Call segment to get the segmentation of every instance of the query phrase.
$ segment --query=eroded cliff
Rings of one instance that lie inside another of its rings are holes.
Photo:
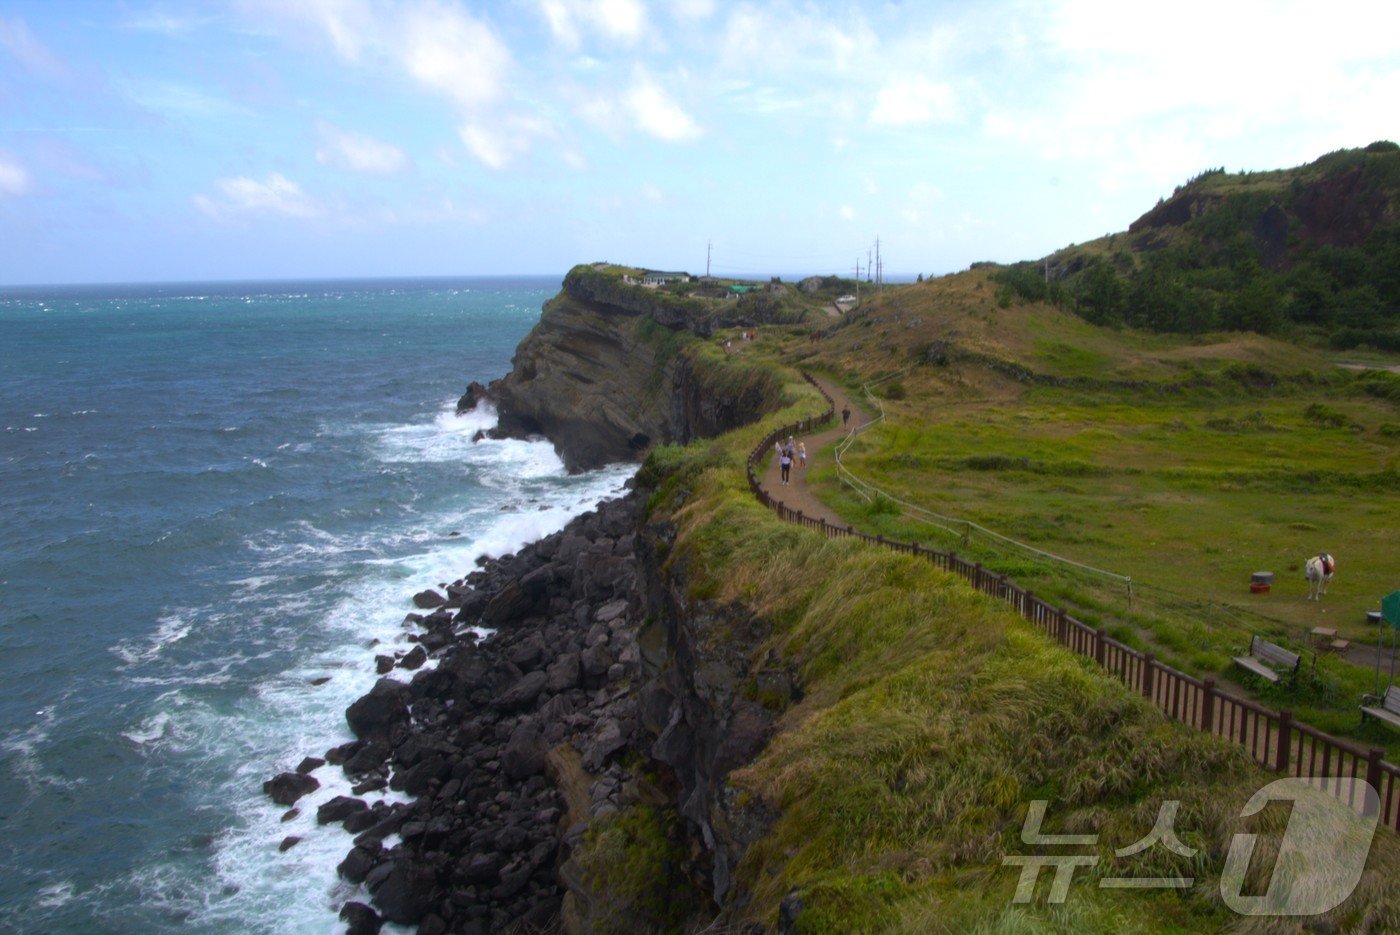
[[[780,386],[770,372],[727,356],[698,336],[708,333],[708,319],[671,307],[675,304],[648,300],[644,290],[621,286],[612,292],[600,292],[589,278],[570,274],[561,293],[546,304],[540,321],[518,347],[510,373],[485,388],[475,384],[462,399],[458,409],[469,409],[485,398],[498,409],[498,437],[544,436],[553,443],[570,471],[583,471],[614,462],[638,460],[654,445],[717,435],[774,409],[780,400]]]

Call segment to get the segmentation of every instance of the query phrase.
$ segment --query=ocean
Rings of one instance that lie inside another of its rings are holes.
[[[352,842],[338,826],[316,827],[315,806],[350,787],[337,767],[312,773],[322,784],[291,821],[261,791],[262,781],[350,738],[343,709],[375,683],[374,654],[409,648],[403,623],[414,592],[462,577],[480,556],[510,552],[619,491],[633,470],[625,465],[571,477],[545,441],[470,441],[491,413],[455,414],[455,401],[469,380],[499,377],[560,281],[553,277],[0,289],[0,722],[0,929],[50,932],[331,932],[340,903],[365,894],[337,879],[335,868]],[[277,846],[289,834],[304,839],[284,854]]]

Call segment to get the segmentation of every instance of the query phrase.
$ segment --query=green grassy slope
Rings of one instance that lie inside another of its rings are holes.
[[[798,668],[805,695],[782,712],[778,733],[755,763],[729,776],[731,801],[763,802],[778,815],[771,831],[752,847],[737,873],[748,901],[737,918],[773,928],[783,901],[799,905],[797,931],[1203,931],[1240,927],[1241,920],[1222,905],[1217,891],[1223,856],[1243,801],[1270,778],[1233,746],[1168,721],[1089,662],[1063,651],[999,605],[922,562],[847,540],[832,541],[780,522],[753,500],[744,482],[743,455],[768,426],[817,410],[795,384],[796,405],[761,424],[711,442],[656,452],[645,475],[661,482],[653,518],[674,520],[679,527],[667,567],[686,570],[692,599],[743,603],[770,628],[771,637],[751,661],[756,668],[771,661],[770,652]],[[1019,871],[1002,860],[1032,851],[1019,838],[1030,801],[1050,800],[1051,829],[1058,833],[1098,833],[1098,867],[1080,873],[1066,904],[1047,905],[1045,883],[1029,906],[1012,903]],[[1379,838],[1363,888],[1329,918],[1337,924],[1375,930],[1400,924],[1400,908],[1388,882],[1400,866],[1399,841]],[[1146,835],[1166,799],[1182,802],[1175,830],[1198,854],[1188,859],[1156,851],[1119,859],[1113,853]],[[1113,891],[1096,886],[1103,877],[1185,875],[1196,881],[1188,891]],[[1275,814],[1264,822],[1276,834],[1283,825]]]

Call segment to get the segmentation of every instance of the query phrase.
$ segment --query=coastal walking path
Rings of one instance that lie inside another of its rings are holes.
[[[1014,611],[1072,652],[1092,659],[1131,689],[1142,694],[1169,718],[1243,746],[1253,760],[1273,770],[1331,776],[1365,776],[1382,797],[1381,817],[1384,824],[1400,832],[1400,769],[1383,761],[1384,749],[1373,746],[1365,750],[1354,741],[1339,739],[1295,720],[1290,712],[1275,712],[1250,699],[1248,692],[1231,682],[1207,677],[1202,683],[1111,638],[1103,628],[1096,630],[1015,586],[1006,578],[948,554],[897,541],[873,538],[857,532],[864,540],[929,558],[936,566],[965,577],[974,588],[1009,603]],[[790,510],[844,530],[848,525],[810,492],[804,470],[794,465],[789,486],[781,484],[779,460],[771,449],[757,481],[762,492]],[[853,403],[845,392],[824,378],[812,378],[831,398],[837,425],[807,437],[793,438],[807,444],[810,470],[818,457],[834,457],[832,444],[870,421],[868,414]],[[852,420],[845,426],[840,425],[840,412],[849,406]]]
[[[825,378],[814,377],[815,382],[827,393],[833,402],[835,414],[835,426],[811,436],[793,439],[794,448],[798,442],[806,443],[808,463],[805,469],[795,463],[790,473],[791,483],[786,486],[782,485],[779,461],[775,452],[770,452],[767,465],[760,478],[760,486],[770,497],[814,519],[824,519],[830,524],[844,527],[848,524],[811,493],[806,482],[806,472],[812,469],[818,457],[833,458],[832,445],[869,421],[867,414],[850,400],[845,391]],[[848,406],[851,412],[850,422],[845,426],[841,426],[841,411]]]

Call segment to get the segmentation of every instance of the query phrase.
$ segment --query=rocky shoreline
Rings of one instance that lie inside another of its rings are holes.
[[[472,572],[439,593],[414,595],[421,612],[408,615],[413,649],[399,657],[378,656],[381,679],[345,712],[355,740],[325,752],[323,761],[340,766],[354,784],[352,796],[337,796],[318,809],[318,823],[338,822],[356,837],[338,873],[372,893],[374,907],[349,902],[341,913],[351,932],[376,932],[383,921],[414,925],[423,933],[546,929],[558,925],[566,896],[558,871],[590,820],[613,811],[630,775],[612,760],[638,730],[634,687],[640,676],[640,596],[634,543],[640,513],[635,492],[574,519],[566,528]],[[297,770],[270,779],[263,788],[277,803],[289,805],[318,785],[309,773],[324,762],[310,757]],[[372,794],[387,787],[415,796],[409,803],[371,802]],[[386,676],[394,667],[419,671],[406,683]],[[478,640],[477,628],[494,632]]]

